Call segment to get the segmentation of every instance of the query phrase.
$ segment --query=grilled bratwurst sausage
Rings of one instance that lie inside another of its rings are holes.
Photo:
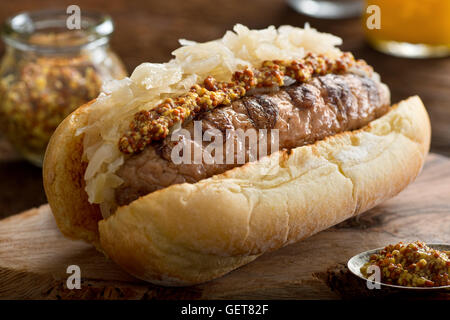
[[[238,129],[267,129],[267,136],[259,135],[260,141],[269,141],[272,137],[272,129],[278,129],[279,149],[287,149],[309,144],[340,132],[358,129],[386,113],[390,105],[390,95],[387,87],[374,79],[365,76],[348,73],[344,75],[330,74],[316,77],[307,83],[291,85],[271,94],[255,94],[236,101],[230,105],[220,107],[200,115],[195,120],[202,120],[202,133],[211,128],[222,132],[224,141],[236,136],[232,133]],[[224,172],[240,164],[235,161],[230,164],[213,163],[175,164],[172,160],[171,155],[176,142],[170,140],[170,135],[164,141],[147,147],[144,151],[127,159],[117,173],[125,182],[115,191],[118,206],[128,204],[139,197],[171,185],[185,182],[192,183]],[[194,144],[194,123],[190,122],[182,125],[191,135],[184,135],[184,143]],[[249,161],[249,145],[245,144],[243,148],[245,152],[245,162]],[[203,142],[200,147],[203,149],[212,142]],[[234,140],[235,153],[237,149],[237,142]],[[269,148],[268,153],[277,151]]]

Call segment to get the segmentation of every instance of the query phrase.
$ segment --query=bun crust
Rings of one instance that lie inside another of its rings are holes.
[[[98,223],[102,218],[99,206],[88,202],[88,197],[84,189],[85,187],[84,174],[87,164],[82,158],[83,152],[83,135],[76,136],[76,130],[87,124],[87,114],[93,101],[82,106],[69,115],[58,127],[52,136],[46,150],[43,167],[43,173],[44,187],[48,201],[54,215],[57,224],[62,233],[66,236],[73,239],[81,239],[94,244],[100,250],[99,241]]]
[[[83,180],[85,165],[82,161],[82,136],[74,137],[76,129],[82,126],[89,111],[88,105],[79,108],[60,125],[48,148],[44,166],[44,183],[49,202],[59,227],[66,236],[90,241],[128,272],[139,278],[156,284],[169,285],[191,285],[214,279],[253,260],[263,253],[303,239],[373,207],[403,190],[419,174],[429,147],[431,130],[428,115],[420,98],[416,96],[399,103],[385,115],[360,130],[334,135],[314,144],[275,153],[259,161],[247,164],[194,184],[178,184],[152,193],[138,199],[126,206],[121,207],[109,218],[101,220],[99,208],[88,203]]]

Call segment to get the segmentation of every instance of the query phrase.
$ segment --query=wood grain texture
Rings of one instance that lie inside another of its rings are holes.
[[[346,221],[303,241],[264,255],[253,262],[223,277],[205,284],[184,288],[168,288],[149,285],[128,275],[88,244],[66,239],[61,235],[54,222],[53,217],[47,205],[5,219],[0,222],[0,298],[55,299],[278,299],[326,299],[397,296],[411,298],[427,298],[450,299],[450,293],[427,294],[426,296],[408,295],[403,292],[381,290],[373,291],[367,290],[364,283],[351,276],[345,266],[346,261],[355,254],[390,243],[420,239],[429,242],[450,242],[450,161],[446,157],[431,154],[428,158],[422,173],[416,181],[396,197],[360,216]],[[82,289],[69,291],[66,286],[66,267],[73,264],[80,266],[82,277]]]
[[[365,42],[359,19],[332,20],[313,19],[299,14],[289,8],[285,0],[257,0],[252,1],[230,0],[209,1],[205,0],[174,0],[170,1],[148,0],[77,0],[76,4],[83,10],[97,10],[109,13],[115,21],[116,30],[112,40],[112,47],[121,57],[130,72],[143,61],[164,62],[171,58],[170,52],[178,47],[178,38],[184,38],[200,41],[207,41],[221,36],[236,23],[243,23],[253,28],[262,28],[272,25],[290,24],[296,26],[303,26],[306,21],[321,31],[337,34],[344,39],[343,50],[350,50],[359,58],[366,59],[382,77],[391,89],[393,103],[418,93],[424,102],[430,114],[433,130],[431,150],[450,157],[450,58],[418,60],[410,59],[400,59],[382,54],[370,48]],[[3,140],[0,141],[0,218],[45,203],[45,198],[40,171],[20,159]],[[55,7],[68,7],[74,0],[16,0],[0,2],[0,21],[21,11]],[[0,42],[0,55],[4,50],[4,46]],[[22,194],[20,201],[16,201],[18,193]]]

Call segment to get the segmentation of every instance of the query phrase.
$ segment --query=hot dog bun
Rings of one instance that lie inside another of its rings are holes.
[[[427,112],[420,98],[416,96],[401,102],[380,118],[359,130],[334,135],[313,144],[275,153],[256,162],[251,162],[195,184],[179,184],[151,193],[117,209],[110,217],[103,219],[98,205],[89,203],[83,178],[87,164],[83,156],[83,134],[76,135],[78,129],[86,126],[88,114],[92,111],[89,103],[79,108],[62,122],[50,141],[44,161],[44,187],[57,223],[63,234],[74,239],[82,239],[92,243],[128,272],[139,278],[156,284],[176,286],[196,284],[214,279],[253,260],[263,253],[303,239],[373,207],[403,190],[420,172],[429,149],[431,129]]]

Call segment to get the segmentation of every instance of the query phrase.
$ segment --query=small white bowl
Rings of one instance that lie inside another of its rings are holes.
[[[347,265],[349,270],[355,275],[363,280],[367,281],[367,278],[364,277],[361,272],[360,269],[365,263],[369,261],[371,255],[379,253],[384,247],[380,248],[374,249],[360,253],[354,256],[348,261]],[[403,286],[388,284],[380,282],[372,282],[373,286],[374,285],[378,284],[382,286],[396,288],[400,289],[415,290],[450,290],[450,285],[445,286],[431,287],[411,287]],[[450,244],[435,244],[431,243],[426,245],[431,248],[442,251],[450,251]]]

